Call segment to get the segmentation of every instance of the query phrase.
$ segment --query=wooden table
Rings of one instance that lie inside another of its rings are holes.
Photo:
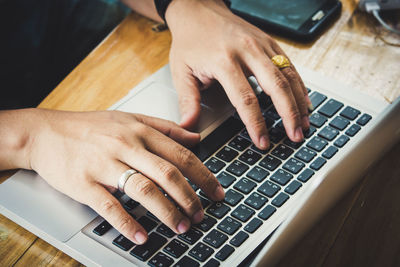
[[[297,244],[283,261],[280,266],[400,266],[400,174],[400,144],[396,144],[369,172],[362,181],[356,186]],[[41,103],[39,107],[75,111],[104,110],[121,98],[135,85],[167,63],[171,37],[169,32],[155,33],[151,31],[152,22],[136,14],[130,14],[107,39],[103,42]],[[357,3],[353,0],[345,0],[341,17],[325,34],[312,44],[300,44],[277,38],[281,45],[294,62],[334,78],[359,90],[389,102],[394,100],[400,93],[400,48],[387,45],[377,38],[374,29],[377,25],[373,18],[356,10]],[[0,215],[0,266],[21,265],[56,265],[79,266],[78,262],[11,221]],[[400,38],[384,32],[384,37],[399,42]],[[5,180],[11,173],[3,173],[0,182]]]

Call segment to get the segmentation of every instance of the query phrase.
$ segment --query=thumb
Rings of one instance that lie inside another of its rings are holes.
[[[191,70],[186,67],[173,70],[172,74],[175,86],[178,94],[180,111],[181,111],[181,119],[180,126],[186,129],[190,129],[194,127],[199,117],[201,109],[200,105],[201,99],[199,88],[199,82],[197,78],[192,75]]]

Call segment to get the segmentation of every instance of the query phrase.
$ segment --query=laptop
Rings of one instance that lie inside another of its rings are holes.
[[[138,247],[120,234],[90,208],[75,201],[53,189],[35,172],[22,170],[0,185],[0,212],[7,217],[85,265],[95,266],[269,266],[276,264],[299,238],[340,198],[383,153],[400,139],[400,98],[390,105],[303,68],[298,69],[310,93],[310,97],[316,109],[310,115],[311,127],[302,143],[291,142],[284,133],[281,121],[269,97],[264,94],[254,78],[250,77],[249,82],[257,93],[262,111],[268,127],[272,144],[269,150],[261,151],[252,144],[246,130],[222,89],[216,86],[202,92],[201,116],[196,130],[201,133],[202,141],[191,149],[215,175],[225,189],[226,197],[223,202],[213,203],[195,185],[191,184],[201,200],[205,210],[205,219],[186,233],[177,235],[139,204],[125,195],[116,194],[127,211],[139,221],[149,232],[149,241]],[[176,91],[173,86],[168,64],[142,82],[109,109],[146,114],[179,122],[180,116]]]

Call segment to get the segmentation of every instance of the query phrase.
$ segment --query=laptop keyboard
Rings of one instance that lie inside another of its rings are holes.
[[[213,202],[195,185],[188,181],[198,195],[205,210],[204,220],[184,234],[177,235],[149,212],[137,212],[138,208],[144,210],[138,203],[130,199],[122,201],[124,206],[144,227],[149,233],[148,241],[142,245],[136,245],[120,234],[115,234],[112,244],[127,258],[133,257],[151,266],[218,266],[244,246],[246,242],[277,210],[282,208],[302,187],[319,170],[371,120],[371,116],[315,91],[310,93],[310,98],[315,108],[310,117],[311,128],[305,133],[305,140],[300,143],[291,142],[285,134],[282,122],[269,97],[262,92],[258,97],[270,135],[271,145],[268,150],[260,150],[253,145],[245,128],[237,114],[229,118],[192,150],[211,172],[213,172],[225,190],[226,195],[223,202]],[[113,227],[102,219],[90,230],[96,235],[96,239],[110,248],[109,239],[100,239]],[[141,213],[141,218],[137,217]]]

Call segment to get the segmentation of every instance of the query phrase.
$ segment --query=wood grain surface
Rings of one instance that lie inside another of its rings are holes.
[[[397,144],[374,166],[360,183],[356,186],[332,209],[321,220],[291,251],[281,262],[279,266],[400,266],[400,156],[400,144]],[[152,21],[133,13],[129,16],[84,60],[53,91],[39,106],[43,108],[78,111],[101,110],[106,109],[125,95],[134,86],[167,63],[171,39],[170,32],[155,33],[151,31]],[[343,0],[343,10],[339,19],[321,36],[315,42],[308,44],[300,44],[281,38],[275,37],[295,64],[307,67],[371,95],[376,98],[390,102],[400,95],[400,48],[387,45],[376,36],[376,29],[383,32],[383,37],[400,42],[399,38],[381,29],[372,17],[356,10],[357,0]],[[6,218],[0,214],[0,266],[80,266],[81,264]],[[0,183],[10,176],[11,172],[0,174]]]

